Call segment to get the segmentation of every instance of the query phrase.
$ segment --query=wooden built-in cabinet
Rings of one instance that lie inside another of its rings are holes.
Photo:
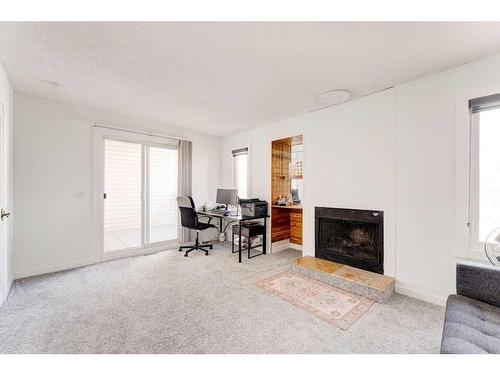
[[[302,245],[302,225],[303,221],[302,214],[302,208],[296,209],[290,209],[290,242],[292,243]]]
[[[289,240],[293,244],[302,245],[302,230],[303,226],[302,207],[299,203],[294,205],[290,200],[292,199],[292,180],[303,180],[302,167],[302,160],[299,169],[292,164],[292,149],[294,145],[302,144],[304,138],[300,135],[294,137],[278,140],[272,142],[271,179],[271,197],[272,201],[271,218],[271,238],[273,243],[285,240]],[[279,198],[289,198],[286,206],[278,205]]]
[[[290,237],[290,215],[288,210],[282,208],[272,207],[271,213],[272,235],[272,242],[276,242],[289,239]]]

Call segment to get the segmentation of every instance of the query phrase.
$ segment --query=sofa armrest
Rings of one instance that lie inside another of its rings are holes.
[[[456,269],[456,282],[457,294],[461,295],[483,302],[499,307],[500,307],[500,268],[489,265],[484,265],[479,263],[465,262],[458,262]]]

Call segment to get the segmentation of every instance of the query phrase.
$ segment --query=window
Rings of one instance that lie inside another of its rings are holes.
[[[500,137],[500,94],[470,100],[471,115],[470,174],[470,204],[469,211],[470,247],[475,248],[482,247],[489,233],[500,226],[500,147],[499,143]]]
[[[249,198],[248,184],[249,180],[248,175],[248,148],[240,148],[242,149],[232,150],[233,162],[233,184],[234,188],[238,190],[238,198]]]

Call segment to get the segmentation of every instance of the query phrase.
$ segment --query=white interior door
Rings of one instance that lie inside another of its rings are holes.
[[[4,120],[4,108],[1,102],[0,105],[0,206],[2,215],[0,223],[0,299],[1,297],[0,304],[6,299],[6,286],[7,282],[6,267],[7,259],[5,239],[6,239],[4,218],[5,196],[5,173],[6,169],[4,164],[5,162],[5,158],[4,151],[5,153]]]
[[[176,199],[177,195],[178,167],[178,154],[177,145],[171,142],[167,145],[129,139],[105,138],[103,140],[103,185],[102,189],[103,207],[103,253],[108,254],[133,250],[139,250],[165,243],[176,242],[178,238],[178,216]]]

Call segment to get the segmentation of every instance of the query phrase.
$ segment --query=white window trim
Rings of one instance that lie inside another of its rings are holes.
[[[488,262],[483,249],[474,237],[475,226],[477,213],[472,212],[471,207],[472,200],[477,201],[477,199],[472,192],[471,185],[473,176],[477,176],[477,169],[472,167],[472,153],[478,153],[477,147],[472,148],[473,142],[472,137],[478,137],[471,130],[473,125],[471,114],[469,107],[469,100],[500,93],[500,86],[484,89],[465,91],[456,95],[455,134],[455,191],[454,240],[452,250],[453,256],[460,258],[483,261]]]
[[[468,246],[469,252],[473,251],[474,252],[481,251],[485,243],[480,242],[478,234],[479,212],[479,138],[480,134],[479,123],[479,112],[475,113],[470,113],[470,128],[469,137],[470,141],[469,152],[469,186],[468,233]]]
[[[235,147],[231,149],[231,152],[235,150],[246,148],[248,149],[247,154],[247,193],[249,199],[252,195],[251,190],[251,174],[252,176],[251,169],[251,149],[250,145],[244,145],[240,147]],[[236,167],[235,158],[231,153],[232,173],[232,183],[233,189],[237,189],[236,178]]]

